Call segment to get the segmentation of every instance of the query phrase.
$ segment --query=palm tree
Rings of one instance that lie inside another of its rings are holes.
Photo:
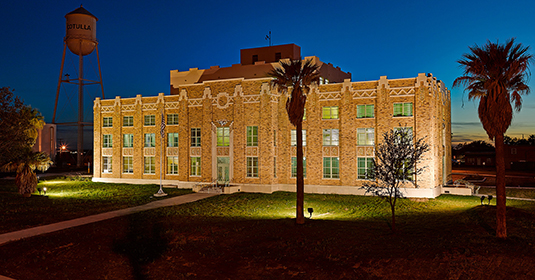
[[[23,196],[28,197],[34,192],[35,192],[38,181],[34,170],[37,169],[41,171],[46,171],[50,166],[52,162],[49,157],[49,156],[41,152],[32,152],[30,147],[25,152],[21,154],[14,160],[1,167],[5,171],[11,172],[16,171],[16,184],[19,189],[20,194],[25,195]]]
[[[529,47],[524,47],[521,43],[515,44],[514,38],[506,41],[504,45],[487,41],[487,44],[481,47],[477,46],[470,47],[471,53],[463,54],[463,58],[458,62],[464,70],[463,76],[458,77],[453,83],[453,87],[463,85],[469,92],[468,100],[479,99],[478,114],[482,124],[490,139],[495,141],[496,153],[496,167],[497,223],[496,236],[503,239],[507,238],[506,225],[505,165],[504,160],[504,135],[511,123],[513,115],[513,104],[516,111],[521,110],[522,100],[521,95],[528,94],[530,90],[526,82],[529,77],[529,65],[534,56],[528,53]]]
[[[267,74],[275,79],[272,80],[272,86],[279,88],[282,92],[287,92],[291,87],[291,93],[286,102],[286,109],[290,123],[296,127],[297,155],[296,154],[297,166],[296,191],[296,224],[304,224],[305,220],[303,211],[304,209],[304,191],[303,160],[302,137],[302,124],[307,96],[310,90],[310,85],[319,81],[319,66],[313,64],[311,60],[303,61],[299,59],[297,60],[280,61],[281,67],[276,67]]]

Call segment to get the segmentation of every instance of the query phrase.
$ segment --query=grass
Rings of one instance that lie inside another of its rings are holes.
[[[39,188],[47,188],[46,196],[35,193],[29,198],[25,198],[20,195],[16,186],[14,180],[0,180],[0,203],[1,207],[0,218],[0,233],[8,232],[85,216],[135,206],[145,204],[155,200],[151,196],[158,191],[159,185],[144,185],[112,184],[93,182],[86,179],[73,179],[68,177],[48,180],[41,180],[38,185]],[[164,189],[169,197],[191,193],[191,190],[171,189]]]
[[[398,234],[391,234],[388,225],[390,214],[388,203],[377,197],[310,194],[305,195],[305,208],[314,207],[313,217],[302,226],[294,225],[295,193],[278,192],[273,194],[240,193],[213,197],[192,203],[152,210],[3,245],[0,251],[0,274],[18,279],[272,279],[534,279],[535,272],[535,202],[508,200],[508,240],[502,242],[494,237],[495,206],[480,206],[480,198],[446,195],[425,202],[399,201],[397,211]]]
[[[535,189],[523,189],[507,188],[506,192],[506,196],[508,197],[523,198],[535,199]],[[495,199],[496,195],[496,192],[495,188],[486,188],[482,187],[479,191],[479,194],[486,195],[493,195]]]

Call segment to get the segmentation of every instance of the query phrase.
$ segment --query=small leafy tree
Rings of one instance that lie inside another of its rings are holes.
[[[39,111],[26,105],[17,97],[12,92],[9,88],[3,86],[0,90],[0,169],[9,172],[16,171],[16,184],[21,194],[30,194],[34,192],[37,184],[37,179],[34,170],[38,169],[43,171],[47,170],[51,163],[50,159],[46,154],[42,153],[32,152],[32,148],[38,135],[38,130],[44,126],[43,118]]]
[[[403,194],[399,189],[406,184],[411,184],[418,187],[415,177],[423,171],[425,167],[418,167],[417,165],[420,161],[423,154],[430,149],[423,137],[413,142],[412,130],[405,127],[400,129],[393,129],[383,134],[383,141],[377,145],[372,166],[367,174],[371,180],[364,184],[363,188],[365,188],[367,193],[371,193],[378,196],[385,197],[391,208],[392,217],[391,228],[394,233],[396,231],[395,214],[395,207],[398,198],[402,198]]]
[[[0,167],[16,159],[21,154],[25,153],[28,147],[30,148],[33,146],[38,135],[38,130],[44,126],[43,118],[39,111],[24,104],[22,100],[14,95],[10,88],[1,86],[0,91]]]

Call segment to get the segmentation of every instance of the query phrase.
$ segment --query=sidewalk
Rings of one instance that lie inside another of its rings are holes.
[[[27,229],[3,234],[0,234],[0,245],[10,242],[30,237],[53,232],[82,225],[101,221],[131,214],[147,210],[163,207],[183,204],[203,199],[217,195],[218,194],[198,193],[195,193],[151,202],[147,204],[113,211],[70,220],[56,223]],[[0,280],[2,280],[2,276],[0,276]]]

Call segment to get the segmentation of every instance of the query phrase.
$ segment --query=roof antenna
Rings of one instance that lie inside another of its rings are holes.
[[[265,40],[269,40],[269,46],[272,46],[271,37],[271,31],[269,31],[269,35],[267,35],[265,36]]]

